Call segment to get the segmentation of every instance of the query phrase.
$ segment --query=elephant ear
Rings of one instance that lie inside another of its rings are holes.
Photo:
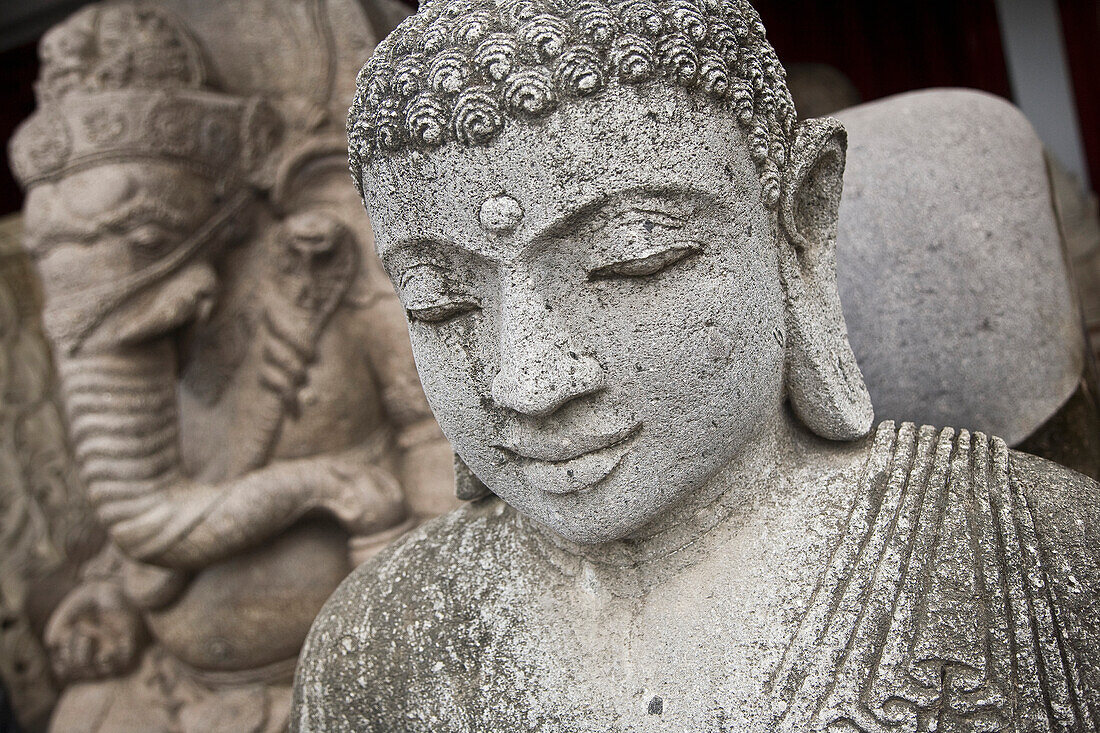
[[[779,242],[781,275],[787,296],[786,383],[791,407],[804,424],[821,437],[833,440],[855,440],[867,434],[873,425],[874,414],[869,394],[849,342],[837,287],[836,268],[836,236],[848,136],[838,120],[827,118],[804,121],[796,128],[788,171],[781,196],[779,215],[780,233]]]

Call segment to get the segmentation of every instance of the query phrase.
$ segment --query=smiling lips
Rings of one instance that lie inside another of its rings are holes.
[[[591,487],[609,476],[617,467],[629,451],[633,439],[641,428],[641,423],[603,433],[553,441],[538,439],[510,430],[505,437],[505,444],[495,447],[518,464],[534,486],[548,493],[561,495],[574,493]]]

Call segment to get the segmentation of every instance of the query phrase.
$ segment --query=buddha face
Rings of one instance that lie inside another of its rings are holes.
[[[775,216],[763,203],[760,180],[739,127],[708,104],[664,88],[647,99],[645,90],[618,89],[562,109],[537,128],[514,122],[487,148],[444,147],[427,155],[408,153],[374,163],[363,180],[380,256],[406,309],[417,365],[431,407],[459,456],[492,491],[521,512],[576,542],[596,543],[618,539],[642,529],[750,449],[780,414],[783,395],[785,297],[779,274]]]

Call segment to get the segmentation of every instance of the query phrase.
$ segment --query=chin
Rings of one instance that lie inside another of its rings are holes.
[[[533,519],[567,540],[582,545],[598,545],[625,539],[646,526],[657,517],[649,514],[640,517],[621,513],[622,502],[602,500],[589,506],[547,507],[536,513],[529,514]]]

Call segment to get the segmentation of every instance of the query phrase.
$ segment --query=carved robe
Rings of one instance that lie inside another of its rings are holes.
[[[616,587],[598,562],[572,555],[530,522],[496,499],[484,500],[423,527],[350,576],[314,624],[298,674],[296,731],[633,731],[688,730],[705,732],[844,731],[867,733],[934,731],[1094,731],[1100,716],[1100,491],[1094,481],[1040,459],[1010,451],[1002,441],[981,434],[886,423],[837,462],[828,459],[843,449],[809,440],[794,451],[805,459],[776,497],[763,498],[747,512],[758,521],[721,509],[698,514],[690,541],[665,545],[660,563],[623,565],[615,577],[633,579]],[[817,477],[817,486],[805,489],[804,476]]]
[[[880,426],[848,525],[774,680],[773,693],[786,706],[776,727],[781,730],[939,731],[1093,731],[1100,719],[1100,601],[1097,597],[1097,545],[1086,541],[1085,516],[1074,516],[1071,486],[1095,494],[1095,484],[1072,477],[1035,458],[1008,451],[1003,441],[978,433],[903,426],[897,431]]]

